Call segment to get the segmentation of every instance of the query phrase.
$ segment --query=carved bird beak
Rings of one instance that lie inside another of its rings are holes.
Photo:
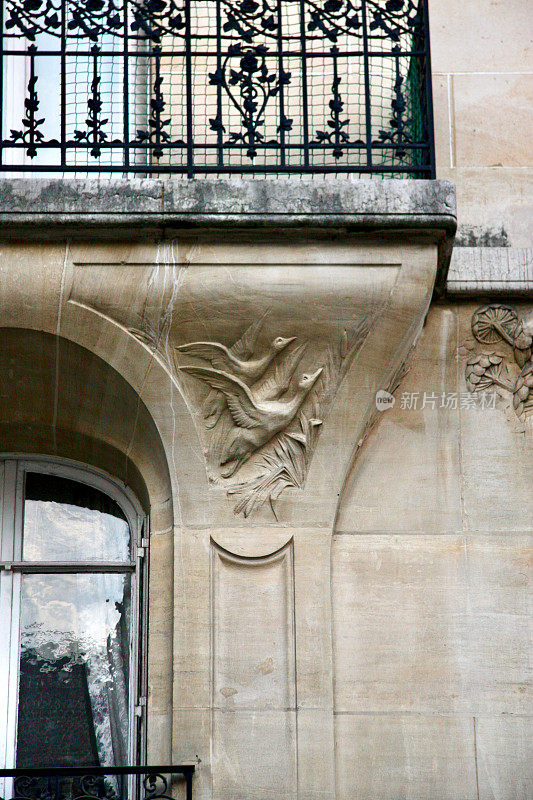
[[[298,338],[295,336],[291,337],[282,339],[284,348],[285,347],[287,346],[292,342],[294,341]]]
[[[310,376],[312,384],[316,381],[323,371],[323,368],[319,368],[317,371]]]

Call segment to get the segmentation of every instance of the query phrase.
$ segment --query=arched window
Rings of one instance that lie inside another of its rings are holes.
[[[144,569],[145,520],[137,501],[117,483],[90,469],[42,459],[2,458],[0,464],[0,762],[10,767],[122,766],[142,760],[142,713],[145,677],[140,667],[141,621],[141,597]]]

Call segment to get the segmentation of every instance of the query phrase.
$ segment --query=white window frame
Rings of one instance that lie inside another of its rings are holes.
[[[100,471],[72,461],[41,457],[31,457],[0,454],[0,764],[9,769],[15,768],[18,704],[21,579],[24,573],[54,574],[84,572],[106,572],[106,567],[120,571],[120,562],[31,562],[22,560],[22,544],[25,473],[30,472],[52,475],[76,481],[97,489],[115,501],[123,512],[130,528],[132,539],[132,559],[121,564],[134,576],[132,596],[129,703],[128,764],[135,764],[138,752],[144,760],[145,742],[146,681],[144,661],[146,632],[144,622],[147,601],[148,519],[134,495],[125,485]],[[0,797],[8,788],[0,778]],[[6,642],[8,653],[3,652]],[[141,598],[141,582],[144,590]]]
[[[29,58],[23,58],[9,59],[4,56],[3,79],[2,93],[3,97],[3,107],[0,111],[2,115],[2,135],[5,140],[9,138],[11,129],[20,129],[24,116],[25,102],[29,77]],[[4,148],[3,159],[5,164],[26,166],[31,159],[27,157],[25,148]],[[21,37],[20,40],[4,37],[4,51],[28,48],[28,40]],[[27,177],[27,172],[22,172],[20,177]]]

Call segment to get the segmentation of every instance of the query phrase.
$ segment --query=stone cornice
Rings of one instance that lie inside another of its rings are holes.
[[[438,287],[444,286],[457,223],[454,184],[448,181],[397,179],[378,180],[337,178],[324,180],[288,178],[247,180],[238,178],[193,180],[173,179],[95,180],[32,178],[0,179],[0,240],[51,241],[70,239],[92,241],[98,231],[98,240],[160,240],[188,230],[201,231],[229,229],[234,233],[247,230],[304,232],[308,236],[311,228],[317,237],[333,233],[400,231],[427,236],[439,243]]]
[[[454,231],[456,222],[455,189],[450,181],[410,180],[351,180],[339,178],[331,180],[270,179],[170,180],[151,179],[138,180],[1,179],[0,184],[0,211],[3,229],[31,220],[33,225],[61,225],[73,221],[82,226],[105,223],[115,226],[149,226],[153,233],[157,225],[172,227],[239,224],[243,225],[270,224],[292,227],[299,224],[324,225],[361,225],[366,227],[389,223]]]

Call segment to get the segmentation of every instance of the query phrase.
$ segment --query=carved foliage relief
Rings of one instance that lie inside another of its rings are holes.
[[[467,388],[472,392],[486,391],[496,387],[510,398],[514,412],[519,419],[523,420],[533,414],[533,312],[521,318],[513,307],[502,304],[489,304],[478,308],[472,317],[471,326],[475,340],[483,346],[482,351],[471,355],[467,360],[465,371]]]

